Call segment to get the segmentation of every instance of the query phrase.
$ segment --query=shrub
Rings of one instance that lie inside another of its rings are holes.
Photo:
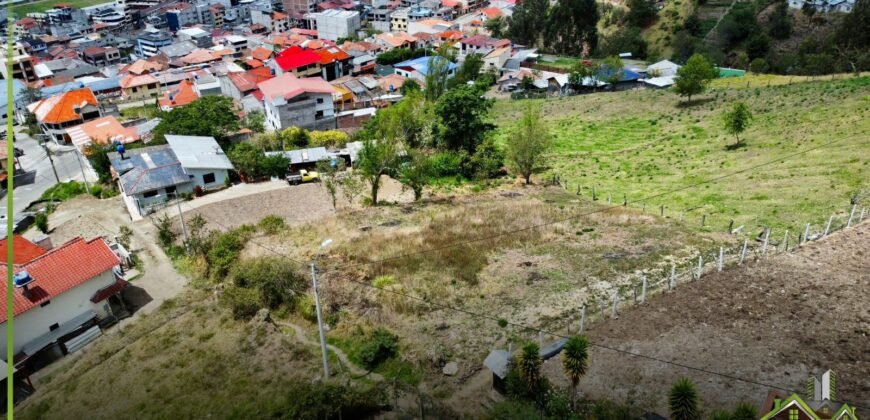
[[[484,140],[471,157],[465,171],[465,176],[481,179],[487,179],[497,177],[502,173],[504,164],[504,155],[491,138]]]
[[[90,187],[90,189],[91,195],[95,197],[96,198],[102,198],[103,194],[103,187],[99,185],[94,185]]]
[[[164,249],[168,248],[175,242],[177,235],[173,228],[172,219],[166,214],[154,220],[158,231],[158,241]]]
[[[372,286],[378,288],[382,288],[396,283],[395,276],[391,275],[382,275],[384,276],[379,276],[375,278],[372,282]]]
[[[226,276],[231,266],[236,263],[243,248],[246,241],[238,230],[228,232],[219,234],[213,242],[212,248],[208,251],[206,259],[209,264],[209,272],[213,279],[221,279]]]
[[[37,229],[44,234],[47,234],[49,230],[49,226],[48,215],[46,211],[41,211],[36,214],[34,219],[34,223]]]
[[[275,234],[283,230],[286,226],[284,220],[280,216],[274,215],[270,215],[265,217],[258,223],[258,227],[265,233],[270,234]]]
[[[445,151],[434,154],[431,158],[431,160],[433,175],[438,177],[451,176],[462,173],[462,169],[466,160],[468,159],[468,155],[463,151],[457,152]]]
[[[387,360],[397,356],[398,352],[398,337],[394,334],[382,327],[378,327],[370,332],[367,336],[360,350],[360,360],[364,367],[370,369],[374,369]]]
[[[349,141],[349,136],[344,132],[336,130],[330,130],[326,131],[316,131],[310,132],[310,145],[313,147],[317,147],[338,148],[343,147]]]
[[[233,286],[227,286],[224,290],[220,298],[221,303],[230,308],[235,318],[240,319],[249,318],[256,314],[260,308],[262,299],[259,290]]]
[[[317,322],[316,309],[316,304],[312,296],[308,294],[302,294],[297,298],[295,307],[299,315],[304,319],[310,322]]]
[[[228,276],[236,286],[257,289],[264,305],[272,309],[284,304],[292,307],[298,294],[306,286],[306,280],[298,271],[295,263],[286,259],[278,257],[262,257],[242,261],[232,266]]]

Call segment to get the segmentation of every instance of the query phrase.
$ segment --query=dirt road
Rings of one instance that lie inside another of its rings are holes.
[[[697,386],[705,409],[730,408],[742,400],[759,406],[772,386],[804,393],[807,377],[831,369],[837,373],[837,398],[864,407],[870,406],[870,271],[868,248],[870,242],[870,223],[864,223],[823,240],[809,244],[797,253],[783,255],[743,267],[712,274],[698,282],[681,285],[676,292],[656,296],[648,304],[627,310],[618,318],[593,325],[588,334],[593,343],[676,363],[672,364],[597,347],[590,352],[590,372],[581,380],[580,391],[582,395],[628,401],[667,415],[666,395],[671,385],[680,377],[689,377]],[[545,363],[545,372],[556,382],[566,385],[559,358]],[[726,374],[744,381],[684,368],[680,364]]]

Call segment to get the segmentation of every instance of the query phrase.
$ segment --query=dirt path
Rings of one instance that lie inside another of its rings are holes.
[[[327,344],[327,348],[334,353],[341,363],[343,369],[348,369],[350,374],[354,376],[366,376],[376,381],[381,381],[384,379],[382,375],[372,372],[370,372],[355,365],[342,350],[332,345]],[[275,325],[291,328],[294,332],[297,339],[304,344],[310,346],[314,346],[320,349],[320,342],[309,338],[307,334],[302,327],[292,323],[284,321],[275,321]]]

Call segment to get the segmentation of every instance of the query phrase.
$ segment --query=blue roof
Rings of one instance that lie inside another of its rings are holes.
[[[108,90],[116,89],[120,87],[120,77],[113,77],[102,80],[95,81],[85,84],[77,81],[69,82],[63,84],[46,87],[41,89],[43,97],[49,97],[68,91],[79,89],[83,87],[88,87],[96,94]]]
[[[26,89],[26,85],[22,81],[18,79],[13,79],[13,92],[16,102],[24,97],[24,90]],[[8,104],[7,99],[7,85],[5,79],[0,85],[0,106],[4,107]]]
[[[180,162],[169,145],[160,145],[129,150],[125,152],[126,158],[122,159],[118,152],[112,152],[108,154],[111,165],[119,175],[119,179],[123,189],[127,195],[132,195],[179,185],[191,182],[191,178],[184,170]]]
[[[626,68],[623,68],[620,73],[619,82],[636,81],[642,78],[639,74]],[[611,68],[607,67],[602,67],[596,75],[598,79],[603,80],[607,80],[611,76],[612,76],[615,70]]]
[[[445,60],[447,59],[440,56],[425,56],[404,61],[394,65],[397,68],[407,68],[409,67],[424,75],[428,75],[429,60]],[[458,67],[455,63],[448,61],[448,72],[457,69]]]

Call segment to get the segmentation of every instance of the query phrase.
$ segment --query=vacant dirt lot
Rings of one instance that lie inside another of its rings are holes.
[[[870,222],[807,246],[798,253],[783,255],[742,268],[711,275],[698,282],[681,285],[676,292],[657,296],[647,305],[626,310],[618,319],[596,324],[589,331],[590,340],[594,343],[791,390],[804,391],[807,377],[832,368],[837,374],[837,398],[864,407],[870,406],[870,267],[867,248],[870,243]],[[709,409],[726,408],[742,401],[760,405],[770,387],[743,382],[597,347],[591,353],[591,370],[581,382],[581,393],[588,396],[627,400],[666,414],[666,394],[671,384],[679,377],[689,377],[698,385],[704,406]],[[559,359],[554,359],[546,364],[549,377],[564,382]]]

